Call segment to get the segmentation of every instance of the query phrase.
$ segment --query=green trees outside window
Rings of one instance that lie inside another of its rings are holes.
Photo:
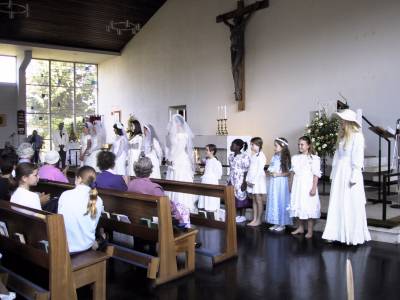
[[[39,134],[44,138],[44,151],[50,150],[51,144],[52,132],[57,129],[60,122],[64,122],[66,129],[71,131],[72,127],[79,138],[83,124],[83,117],[97,113],[97,97],[98,93],[97,70],[97,65],[81,63],[36,59],[32,59],[26,71],[26,99],[27,121],[27,135],[37,128]]]

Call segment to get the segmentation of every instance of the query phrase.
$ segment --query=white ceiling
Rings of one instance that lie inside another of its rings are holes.
[[[98,64],[107,60],[114,57],[118,56],[118,53],[110,52],[95,52],[83,49],[67,48],[63,47],[63,48],[47,45],[31,45],[22,43],[18,45],[6,42],[0,40],[0,55],[7,55],[12,56],[23,57],[24,51],[27,50],[32,50],[32,57],[35,58],[48,59],[79,62],[90,63]]]

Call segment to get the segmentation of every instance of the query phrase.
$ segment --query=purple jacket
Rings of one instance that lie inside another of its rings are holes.
[[[96,178],[96,187],[98,188],[107,189],[111,189],[121,191],[125,191],[127,190],[127,186],[122,176],[114,174],[108,171],[103,171],[97,175]]]
[[[131,192],[150,195],[159,196],[164,196],[164,191],[161,186],[153,182],[148,178],[136,178],[129,182],[128,187],[128,191]]]

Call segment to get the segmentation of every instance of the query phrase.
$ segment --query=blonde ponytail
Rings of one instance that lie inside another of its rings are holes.
[[[97,214],[97,209],[96,204],[97,202],[98,192],[96,188],[92,188],[89,193],[89,200],[87,206],[87,210],[85,214],[86,215],[90,214],[90,216],[92,219],[96,218]]]

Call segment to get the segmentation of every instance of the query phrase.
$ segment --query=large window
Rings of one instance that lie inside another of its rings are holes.
[[[0,82],[7,83],[16,83],[16,57],[10,56],[0,56]]]
[[[80,63],[48,60],[32,59],[27,69],[26,74],[27,128],[29,134],[36,129],[45,140],[44,146],[45,150],[49,150],[51,146],[51,139],[53,131],[57,130],[59,122],[64,122],[65,126],[69,133],[74,129],[75,133],[79,134],[81,130],[83,118],[89,115],[94,115],[97,111],[97,97],[98,93],[97,72],[97,65]]]

